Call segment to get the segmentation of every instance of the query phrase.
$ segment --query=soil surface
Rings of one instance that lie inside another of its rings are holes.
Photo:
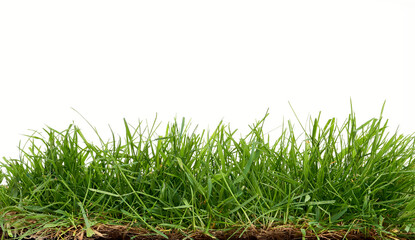
[[[75,240],[134,240],[164,240],[165,238],[140,228],[129,228],[128,226],[112,225],[103,225],[93,226],[94,236],[88,238],[82,228],[70,230],[64,234],[57,232],[42,232],[25,239],[47,240],[56,239]],[[302,230],[291,227],[286,227],[283,226],[270,229],[250,229],[244,232],[228,231],[211,231],[210,234],[220,240],[291,240],[296,239],[300,240],[305,239],[310,240],[318,239],[312,231],[307,231],[304,239],[301,231]],[[346,232],[346,231],[329,231],[318,234],[320,240],[339,240],[343,239],[354,240],[362,240],[391,239],[396,240],[411,239],[415,239],[415,235],[382,236],[383,238],[373,232],[368,235],[355,231]],[[215,239],[210,236],[201,232],[185,233],[181,233],[177,230],[173,231],[162,231],[172,240],[182,240],[186,239],[201,240],[210,240]],[[8,240],[13,238],[4,238]],[[3,235],[0,230],[0,235]]]

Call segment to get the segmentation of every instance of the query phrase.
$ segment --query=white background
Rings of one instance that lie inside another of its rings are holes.
[[[31,129],[40,130],[47,125],[61,131],[74,122],[87,132],[89,128],[72,107],[86,117],[104,136],[109,138],[108,123],[118,135],[123,135],[123,117],[133,125],[137,125],[139,119],[152,121],[157,113],[162,126],[176,118],[186,117],[201,128],[213,129],[221,119],[243,132],[257,119],[262,118],[269,107],[270,114],[266,126],[269,131],[281,126],[283,119],[296,120],[288,103],[292,104],[301,121],[305,122],[308,116],[316,117],[321,110],[323,118],[337,117],[342,123],[350,111],[351,98],[359,123],[379,115],[382,104],[386,100],[384,117],[390,119],[391,132],[399,126],[400,133],[409,134],[415,132],[415,69],[415,3],[409,0],[358,0],[338,1],[334,0],[246,1],[242,0],[176,1],[75,1],[16,1],[0,1],[0,157],[17,157],[17,145]]]

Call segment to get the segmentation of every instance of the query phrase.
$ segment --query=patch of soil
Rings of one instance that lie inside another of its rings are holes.
[[[54,239],[77,240],[160,240],[164,240],[165,238],[141,228],[131,228],[127,226],[111,225],[103,225],[93,226],[94,236],[90,238],[86,237],[86,233],[81,228],[68,231],[63,235],[55,232],[41,233],[34,235],[27,239],[45,240]],[[269,229],[250,229],[242,233],[242,231],[214,231],[208,232],[218,240],[290,240],[296,239],[318,240],[317,236],[312,231],[307,231],[304,239],[300,229],[287,226],[282,226]],[[411,239],[415,239],[414,235],[390,236],[385,236],[382,238],[374,232],[370,233],[369,236],[357,231],[353,231],[347,232],[343,230],[341,231],[333,231],[320,233],[318,236],[321,240],[339,240],[343,239],[354,240],[366,240],[389,239],[398,240]],[[186,233],[175,230],[163,230],[162,232],[172,240],[183,240],[187,239],[200,240],[210,240],[215,239],[210,236],[201,232],[194,232]],[[2,234],[0,228],[0,236]]]

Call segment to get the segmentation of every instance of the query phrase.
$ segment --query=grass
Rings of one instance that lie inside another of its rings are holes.
[[[302,134],[297,136],[290,121],[283,127],[276,140],[271,142],[270,137],[263,132],[263,125],[267,116],[250,126],[250,132],[245,137],[237,139],[235,131],[221,123],[210,133],[204,130],[198,134],[184,119],[168,125],[163,136],[154,136],[159,125],[156,120],[151,124],[144,127],[141,121],[136,128],[125,122],[125,139],[118,138],[112,132],[112,139],[96,145],[89,141],[79,128],[73,124],[61,132],[49,127],[28,136],[26,147],[20,147],[20,158],[3,158],[1,165],[3,172],[0,178],[7,184],[0,186],[0,225],[3,237],[52,236],[58,237],[99,236],[98,224],[124,225],[146,229],[160,236],[167,237],[168,230],[175,230],[187,234],[198,231],[211,235],[214,230],[232,230],[242,232],[252,229],[269,229],[281,226],[293,226],[301,230],[304,237],[307,231],[317,235],[331,230],[349,232],[358,231],[364,234],[374,233],[381,238],[398,237],[402,234],[415,232],[415,180],[414,137],[387,132],[387,122],[382,119],[383,107],[379,118],[372,118],[358,127],[353,109],[344,123],[340,124],[334,118],[321,125],[319,116],[308,121],[308,131],[301,125]]]

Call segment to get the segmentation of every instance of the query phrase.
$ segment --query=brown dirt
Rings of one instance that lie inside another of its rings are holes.
[[[57,232],[44,232],[31,236],[31,239],[42,240],[56,239],[75,240],[134,240],[164,240],[165,238],[140,228],[130,228],[126,226],[112,225],[102,225],[92,227],[95,234],[92,238],[87,238],[85,233],[80,226],[78,229],[70,229],[64,234]],[[303,236],[300,230],[289,226],[283,226],[270,229],[250,229],[241,234],[243,232],[227,231],[211,231],[210,234],[220,240],[290,240],[295,239],[302,240]],[[318,236],[321,240],[338,240],[342,239],[355,240],[364,240],[391,239],[396,240],[411,239],[415,239],[414,235],[391,236],[384,236],[384,238],[380,238],[375,232],[371,233],[367,237],[365,234],[355,231],[350,231],[346,236],[346,231],[333,231],[320,233]],[[182,240],[186,239],[203,240],[212,240],[213,238],[201,232],[195,232],[186,234],[175,231],[166,230],[162,232],[168,236],[172,240]],[[310,240],[318,239],[313,232],[307,231],[305,239]],[[2,234],[0,228],[0,236]]]

